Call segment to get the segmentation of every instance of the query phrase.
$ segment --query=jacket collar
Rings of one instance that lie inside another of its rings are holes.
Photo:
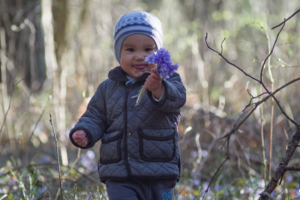
[[[126,72],[123,70],[121,66],[119,66],[109,71],[108,78],[115,81],[120,81],[126,83],[128,80]],[[149,72],[147,72],[143,73],[139,78],[137,78],[135,82],[137,83],[138,82],[144,82],[150,74]]]

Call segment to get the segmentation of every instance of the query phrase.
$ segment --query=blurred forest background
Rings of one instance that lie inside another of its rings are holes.
[[[179,129],[182,160],[182,177],[175,190],[176,199],[199,199],[225,157],[225,150],[221,148],[224,141],[218,139],[230,130],[251,98],[246,89],[254,96],[264,92],[257,83],[247,77],[234,67],[228,64],[217,54],[207,48],[204,38],[207,32],[209,45],[219,51],[223,50],[223,55],[250,75],[259,78],[262,64],[267,56],[280,28],[271,29],[300,8],[300,0],[276,0],[272,1],[248,0],[223,1],[218,0],[43,0],[0,0],[0,141],[0,199],[41,199],[47,190],[53,199],[62,199],[60,195],[55,137],[49,119],[51,113],[58,140],[63,192],[64,199],[107,199],[104,185],[99,182],[97,172],[97,162],[99,158],[99,143],[92,149],[80,151],[71,145],[68,138],[69,131],[84,111],[89,100],[101,82],[106,79],[109,71],[118,65],[114,55],[113,44],[114,25],[122,15],[133,10],[145,10],[157,16],[162,21],[164,36],[164,48],[170,51],[173,61],[180,65],[178,70],[187,89],[187,103],[183,109]],[[205,199],[257,199],[272,176],[285,152],[288,143],[296,128],[286,120],[276,105],[272,108],[272,102],[270,98],[244,123],[230,141],[230,159],[216,176]],[[299,60],[300,46],[300,13],[286,23],[263,74],[264,82],[271,91],[300,76]],[[299,105],[300,91],[299,82],[295,82],[276,95],[286,113],[295,121],[300,122],[300,109]],[[275,199],[295,199],[300,196],[300,175],[295,172],[286,172],[281,184],[272,194]],[[292,166],[299,163],[299,148],[291,161]]]

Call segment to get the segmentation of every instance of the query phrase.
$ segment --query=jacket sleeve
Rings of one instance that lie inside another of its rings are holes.
[[[154,100],[151,92],[147,90],[148,96],[152,102],[154,106],[155,107],[165,112],[174,112],[181,108],[185,103],[186,101],[186,90],[184,86],[178,73],[174,73],[172,77],[167,80],[163,80],[164,90],[165,95],[164,98],[159,101],[158,102]]]
[[[74,146],[84,149],[90,148],[94,146],[96,142],[100,140],[103,136],[106,131],[107,127],[106,108],[105,95],[105,85],[104,83],[105,82],[101,83],[96,92],[90,101],[88,105],[87,109],[73,129],[69,132],[69,137]],[[79,146],[72,138],[73,133],[77,130],[84,130],[87,135],[89,139],[89,144],[85,147]]]

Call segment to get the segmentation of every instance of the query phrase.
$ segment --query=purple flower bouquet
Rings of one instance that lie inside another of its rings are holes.
[[[149,63],[150,64],[157,64],[157,68],[154,71],[162,77],[162,79],[166,80],[168,79],[173,75],[174,71],[178,69],[178,64],[173,65],[170,57],[170,53],[165,49],[164,48],[161,48],[155,52],[154,50],[149,56],[145,58],[145,61]],[[134,96],[133,98],[137,97],[136,106],[140,103],[141,99],[145,93],[146,91],[146,87],[144,86],[143,85],[138,95]]]

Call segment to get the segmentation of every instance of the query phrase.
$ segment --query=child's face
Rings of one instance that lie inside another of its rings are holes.
[[[122,45],[120,56],[120,63],[123,70],[127,73],[129,77],[133,78],[137,78],[141,76],[144,72],[150,72],[150,69],[154,67],[153,63],[152,65],[151,65],[147,63],[144,59],[152,53],[152,51],[156,49],[156,45],[153,39],[150,37],[146,35],[142,34],[134,34],[129,36],[124,40],[124,41]]]

